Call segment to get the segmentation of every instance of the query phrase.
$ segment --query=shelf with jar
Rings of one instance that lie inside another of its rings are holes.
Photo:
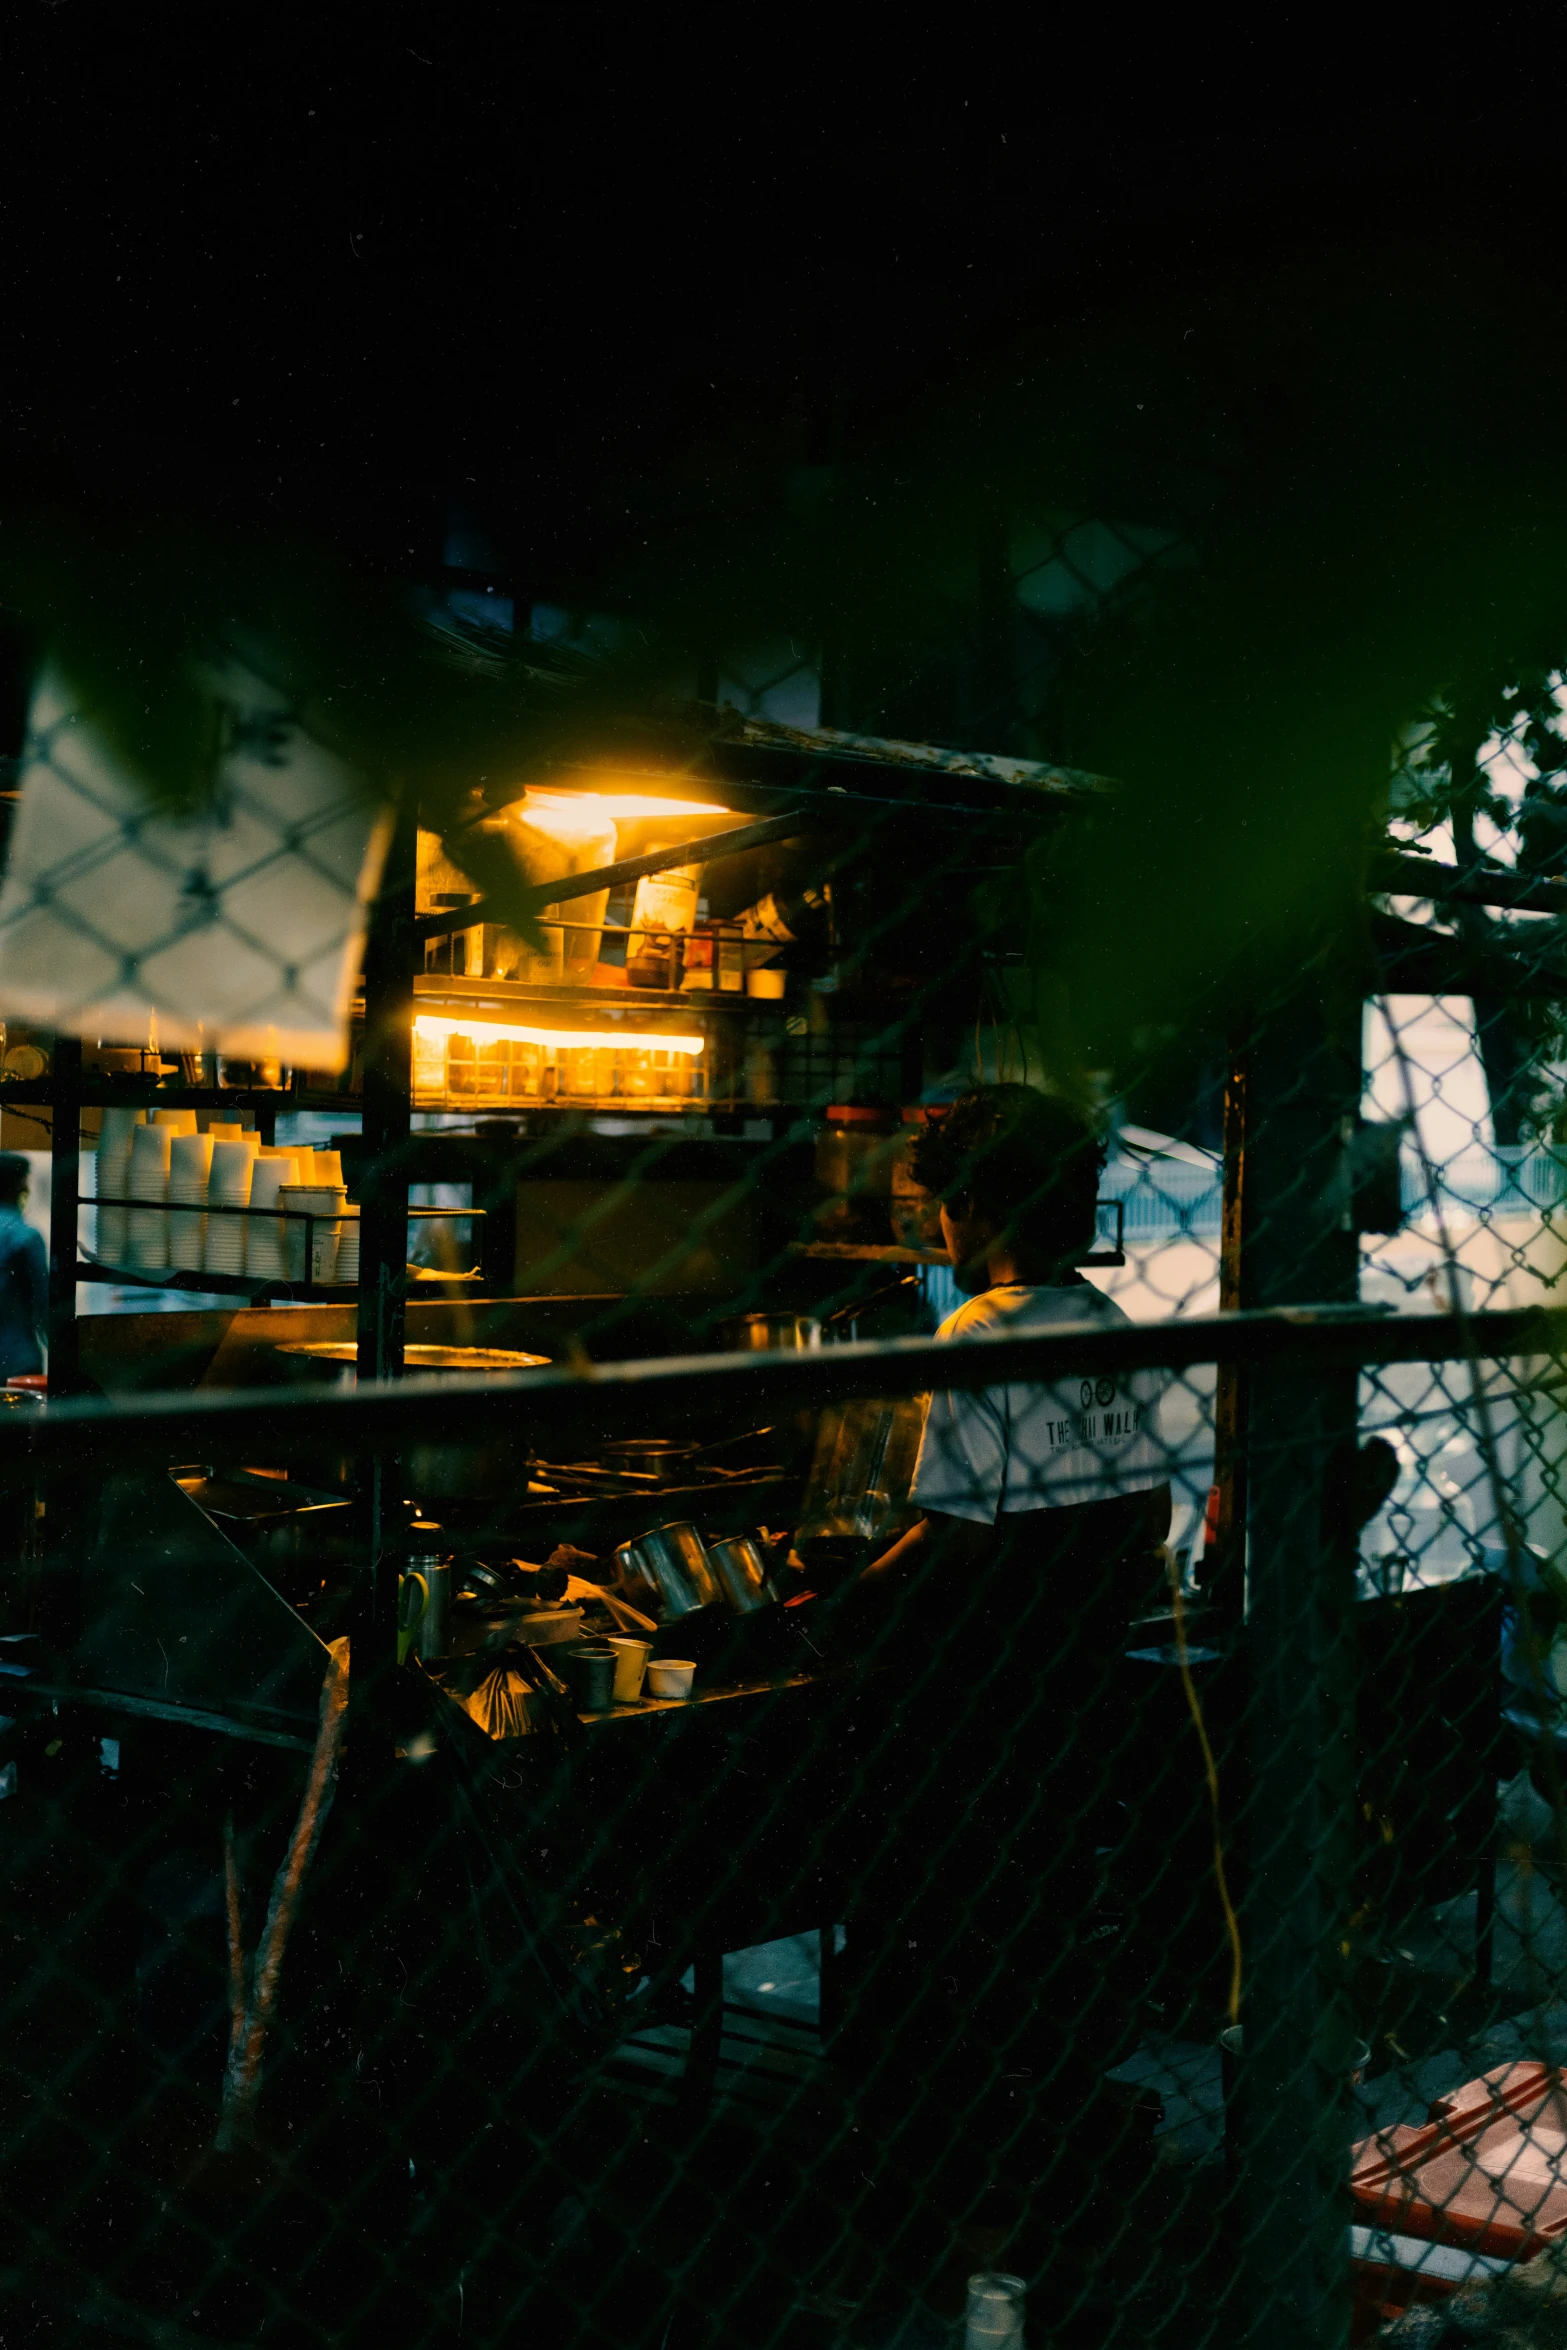
[[[412,1102],[416,1109],[580,1107],[690,1113],[745,1099],[750,1021],[724,1015],[782,1015],[781,1001],[693,996],[679,991],[458,979],[427,973],[415,981]]]

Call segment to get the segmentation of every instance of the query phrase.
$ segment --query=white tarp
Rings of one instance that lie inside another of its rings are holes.
[[[159,1045],[321,1069],[340,1069],[347,1059],[349,1007],[361,961],[368,906],[379,883],[391,818],[353,769],[305,733],[283,692],[234,660],[207,673],[214,699],[215,768],[206,812],[186,820],[156,812],[89,721],[76,714],[59,676],[45,672],[35,692],[0,908],[0,1015],[87,1038]]]

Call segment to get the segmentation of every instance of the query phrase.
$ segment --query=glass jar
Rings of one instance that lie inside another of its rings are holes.
[[[448,1038],[446,1084],[449,1095],[470,1099],[476,1095],[478,1088],[478,1070],[477,1049],[473,1037],[456,1032]]]
[[[890,1216],[894,1238],[899,1245],[938,1251],[944,1250],[939,1200],[916,1181],[911,1165],[913,1147],[929,1121],[932,1113],[919,1106],[902,1110],[902,1133],[894,1139],[891,1160]]]
[[[593,1047],[571,1046],[563,1049],[560,1054],[561,1078],[561,1093],[572,1098],[584,1099],[593,1097],[597,1093],[596,1070],[597,1053]]]
[[[413,1038],[412,1081],[415,1100],[438,1101],[444,1098],[447,1088],[447,1039],[422,1034],[416,1025]]]
[[[504,1101],[508,1095],[510,1059],[513,1048],[509,1039],[478,1044],[475,1089],[479,1098],[495,1101]]]
[[[890,1204],[893,1156],[902,1132],[897,1112],[878,1105],[840,1105],[827,1108],[825,1123],[816,1137],[815,1169],[819,1198],[815,1213],[816,1229],[823,1240],[886,1245],[891,1239]]]

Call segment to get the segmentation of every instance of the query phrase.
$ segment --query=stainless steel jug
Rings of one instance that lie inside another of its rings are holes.
[[[713,1543],[707,1550],[707,1560],[728,1606],[738,1614],[754,1612],[775,1601],[778,1596],[770,1583],[758,1544],[750,1537],[733,1537]]]
[[[615,1559],[623,1579],[642,1586],[658,1599],[665,1619],[673,1620],[716,1602],[721,1594],[696,1525],[689,1521],[679,1521],[653,1530],[616,1550]]]

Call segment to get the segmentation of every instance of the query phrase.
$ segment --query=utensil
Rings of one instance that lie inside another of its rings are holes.
[[[606,1712],[613,1706],[618,1659],[610,1643],[577,1643],[563,1649],[561,1663],[580,1712]]]
[[[802,1539],[878,1538],[911,1517],[908,1498],[928,1404],[926,1395],[893,1399],[859,1398],[828,1405],[822,1413],[796,1530],[796,1544]]]
[[[450,1559],[427,1555],[410,1557],[399,1586],[399,1662],[412,1647],[422,1659],[430,1660],[447,1654],[452,1569]]]
[[[611,1636],[607,1644],[614,1653],[613,1699],[618,1703],[635,1703],[640,1698],[651,1651],[651,1642],[622,1636]]]
[[[552,1359],[538,1354],[493,1348],[448,1346],[432,1344],[408,1344],[403,1351],[406,1371],[419,1374],[476,1374],[497,1375],[547,1364]],[[324,1366],[354,1365],[358,1356],[354,1341],[314,1341],[282,1343],[276,1351],[287,1356],[304,1358]]]
[[[647,1691],[653,1697],[668,1700],[686,1700],[691,1696],[696,1668],[694,1660],[666,1659],[649,1660],[646,1672]]]
[[[599,1447],[599,1461],[605,1467],[643,1473],[659,1474],[676,1464],[694,1457],[699,1447],[693,1442],[647,1438],[612,1440]]]
[[[742,1536],[721,1540],[708,1547],[707,1560],[720,1586],[723,1598],[737,1615],[754,1612],[776,1601],[777,1594],[771,1584],[758,1546],[752,1538]]]
[[[624,1630],[631,1629],[633,1636],[643,1631],[654,1632],[658,1628],[655,1622],[619,1595],[606,1589],[600,1589],[600,1602]]]
[[[649,1532],[616,1550],[615,1559],[623,1579],[643,1587],[657,1598],[667,1619],[676,1619],[717,1601],[720,1593],[697,1528],[692,1521],[677,1521]]]
[[[519,1613],[512,1621],[511,1638],[531,1648],[554,1647],[580,1641],[583,1609],[574,1605],[537,1608]]]

